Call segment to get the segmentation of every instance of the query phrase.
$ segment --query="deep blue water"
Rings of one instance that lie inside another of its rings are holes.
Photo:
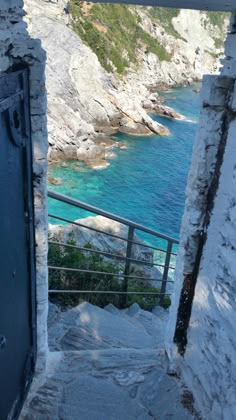
[[[113,149],[117,157],[109,160],[111,166],[102,170],[91,170],[82,165],[80,172],[73,170],[79,162],[69,162],[67,167],[54,167],[50,169],[51,176],[60,178],[64,184],[57,186],[50,186],[50,188],[122,216],[154,229],[178,239],[184,206],[187,175],[191,158],[192,147],[197,127],[196,123],[184,121],[175,121],[152,115],[155,120],[161,122],[169,128],[171,133],[169,137],[149,136],[138,137],[123,134],[119,134],[113,137],[126,145],[128,149]],[[164,94],[166,98],[166,104],[174,108],[188,118],[197,121],[199,112],[199,94],[193,92],[194,86],[183,88],[178,88]],[[85,212],[70,208],[64,205],[49,199],[49,211],[74,219],[86,216]]]

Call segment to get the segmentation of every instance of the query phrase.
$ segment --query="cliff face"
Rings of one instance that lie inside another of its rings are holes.
[[[159,102],[158,95],[151,93],[157,86],[166,85],[186,84],[201,78],[202,74],[216,72],[219,64],[218,58],[223,44],[222,34],[226,25],[223,15],[211,15],[199,12],[171,10],[171,14],[164,9],[116,5],[94,4],[72,0],[68,9],[68,2],[64,0],[53,1],[43,0],[25,0],[26,17],[32,36],[41,39],[48,56],[47,69],[49,147],[49,160],[72,158],[88,161],[98,160],[105,162],[105,146],[108,135],[117,131],[138,134],[168,134],[168,130],[151,119],[147,113],[151,106],[156,106]]]

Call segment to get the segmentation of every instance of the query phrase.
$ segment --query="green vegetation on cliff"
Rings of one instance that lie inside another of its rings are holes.
[[[81,38],[93,51],[97,56],[101,64],[107,71],[122,74],[131,64],[138,65],[140,52],[146,53],[151,52],[157,56],[160,61],[170,61],[171,57],[162,42],[155,35],[155,26],[159,26],[169,35],[177,39],[181,39],[187,42],[187,39],[181,37],[179,33],[175,30],[173,23],[173,18],[177,17],[179,13],[179,9],[171,9],[155,7],[133,6],[121,4],[105,4],[97,3],[95,4],[78,0],[71,0],[71,13],[73,26],[74,30]],[[203,12],[203,19],[205,30],[211,24],[215,29],[215,33],[211,27],[212,36],[215,40],[215,47],[218,49],[223,46],[224,33],[220,31],[223,27],[227,13],[215,12]]]
[[[118,73],[122,74],[131,62],[137,64],[137,50],[143,49],[146,52],[151,52],[157,55],[159,59],[169,61],[170,56],[164,47],[153,37],[140,26],[141,20],[140,16],[135,12],[135,8],[127,5],[113,4],[96,4],[88,6],[88,4],[76,0],[72,0],[72,13],[74,29],[82,39],[96,54],[103,67],[108,71],[112,71],[115,69]]]
[[[224,24],[225,19],[230,16],[230,14],[226,12],[206,12],[206,14],[209,20],[212,25],[218,27],[218,28],[222,28]]]
[[[206,19],[204,23],[206,29],[209,22],[214,28],[222,30],[221,34],[218,34],[220,35],[214,37],[215,49],[219,49],[223,48],[225,33],[222,29],[223,28],[225,24],[225,20],[230,17],[230,14],[226,12],[206,12]]]
[[[165,30],[169,35],[171,35],[176,38],[180,38],[179,34],[175,29],[173,25],[172,20],[173,18],[178,16],[179,12],[179,9],[175,9],[154,7],[148,7],[150,8],[145,8],[150,16],[152,21],[156,21],[160,23],[160,24]]]

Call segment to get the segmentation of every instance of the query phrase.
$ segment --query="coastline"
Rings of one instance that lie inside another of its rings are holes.
[[[190,24],[188,11],[181,11],[177,17],[172,19],[170,23],[175,29],[174,35],[169,33],[160,20],[154,23],[148,12],[141,9],[135,9],[139,25],[147,35],[149,40],[155,40],[167,51],[163,56],[157,50],[153,51],[143,44],[138,42],[136,48],[135,61],[129,60],[120,74],[115,64],[107,67],[97,52],[93,50],[94,43],[89,44],[74,29],[73,22],[65,14],[61,3],[42,3],[35,0],[25,0],[27,13],[26,17],[31,35],[35,38],[41,37],[43,47],[47,52],[46,81],[48,96],[48,132],[49,146],[48,161],[66,161],[71,158],[80,161],[102,161],[102,166],[106,166],[105,147],[96,144],[96,138],[121,132],[138,136],[151,136],[155,135],[166,136],[170,134],[165,121],[161,124],[151,118],[148,113],[153,111],[157,114],[173,118],[173,113],[165,110],[161,94],[177,87],[188,86],[200,80],[205,73],[214,74],[218,71],[220,48],[215,47],[215,38],[222,28],[214,28],[214,35],[208,21],[202,26],[202,14],[195,12],[195,23],[199,29],[195,38],[189,37]],[[162,108],[162,112],[153,109],[156,104]],[[57,40],[56,47],[57,60],[55,60],[55,39]],[[149,101],[149,105],[143,107],[143,103]],[[213,56],[211,51],[216,51],[217,55]],[[132,6],[127,7],[133,12]],[[196,44],[202,45],[195,49]],[[66,39],[66,49],[63,47]]]
[[[120,133],[130,135],[137,138],[145,136],[146,137],[159,135],[149,130],[141,130],[136,127],[136,130],[124,129],[124,127],[115,127],[112,125],[103,127],[99,126],[99,123],[95,123],[94,127],[100,127],[99,130],[91,140],[93,147],[87,154],[83,148],[79,154],[76,146],[68,146],[61,150],[53,153],[53,158],[51,158],[49,150],[49,177],[50,175],[50,167],[57,165],[64,166],[66,162],[72,160],[80,162],[88,166],[88,168],[95,170],[103,170],[110,166],[109,159],[117,156],[109,156],[107,151],[117,149],[125,149],[128,147],[121,142],[118,142],[114,140],[113,136]],[[147,98],[141,101],[142,108],[151,120],[155,123],[157,122],[151,117],[154,115],[160,116],[168,119],[196,123],[196,121],[185,116],[178,112],[172,107],[165,105],[166,99],[159,94],[163,93],[173,93],[176,88],[193,87],[202,82],[198,81],[192,84],[179,84],[175,86],[157,85],[158,90],[149,94]],[[198,94],[198,89],[192,89],[197,92]],[[171,134],[168,129],[167,135]]]
[[[188,170],[191,159],[192,147],[197,129],[196,124],[192,124],[185,121],[176,121],[161,117],[156,117],[167,124],[172,134],[168,137],[148,136],[131,136],[120,133],[114,136],[114,140],[125,144],[128,148],[123,150],[118,148],[106,150],[117,154],[116,158],[107,159],[110,165],[104,169],[93,170],[80,161],[69,161],[67,168],[56,164],[50,166],[50,175],[61,180],[61,185],[49,186],[54,190],[74,197],[80,200],[133,220],[146,225],[161,232],[167,232],[168,236],[177,237],[179,231],[184,202],[185,189]],[[201,98],[193,92],[193,86],[176,91],[176,109],[189,118],[198,118],[198,112]],[[87,215],[71,209],[69,215],[71,220],[85,217]],[[50,201],[50,212],[56,211],[63,216],[63,208],[54,208]],[[166,104],[172,106],[172,99],[173,93],[168,93]]]

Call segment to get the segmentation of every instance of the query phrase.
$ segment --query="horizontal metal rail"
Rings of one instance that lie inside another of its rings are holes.
[[[162,294],[163,293],[155,292],[132,292],[126,291],[128,292],[116,291],[104,291],[92,290],[94,291],[88,290],[71,290],[65,289],[67,290],[59,289],[49,290],[49,293],[52,294],[56,294],[60,293],[67,294],[92,294],[90,293],[97,294],[103,294],[122,295],[131,295],[150,296],[154,295],[157,296],[161,296]],[[163,294],[169,296],[171,295],[168,293]]]
[[[177,240],[166,235],[160,233],[154,230],[141,225],[122,217],[116,215],[109,212],[87,204],[83,202],[65,195],[49,190],[48,193],[48,197],[52,198],[57,200],[71,205],[93,213],[98,214],[107,218],[118,222],[127,226],[130,226],[136,229],[152,235],[159,238],[167,241],[171,241],[174,244],[178,244],[178,240]]]
[[[169,276],[169,271],[175,269],[175,263],[171,264],[172,257],[176,257],[177,253],[173,251],[173,245],[178,245],[178,241],[175,239],[127,219],[85,203],[65,195],[52,191],[48,191],[48,197],[75,207],[117,222],[128,227],[126,238],[118,234],[99,229],[98,228],[81,223],[81,220],[70,220],[69,218],[50,213],[48,217],[85,229],[113,238],[117,240],[124,241],[124,246],[121,244],[126,255],[120,255],[115,252],[91,248],[74,243],[67,243],[55,240],[53,237],[49,240],[49,245],[54,245],[71,249],[76,249],[86,253],[90,253],[111,259],[124,261],[113,267],[117,267],[116,272],[111,272],[112,268],[108,268],[108,272],[103,270],[96,270],[91,265],[94,260],[89,260],[89,255],[85,257],[86,267],[92,267],[85,269],[81,268],[65,267],[59,262],[49,264],[49,277],[53,271],[58,271],[64,273],[61,277],[58,273],[59,285],[62,281],[61,289],[55,288],[55,282],[53,290],[49,290],[49,294],[77,294],[91,295],[95,294],[102,295],[120,295],[120,304],[123,308],[127,306],[129,295],[140,296],[154,296],[158,297],[158,301],[163,307],[165,303],[165,296],[171,295],[166,289],[168,283],[175,283]],[[121,281],[121,285],[116,288],[122,290],[97,290],[100,286],[96,283],[100,281],[95,276],[114,277]],[[135,230],[142,232],[162,241],[166,241],[162,249],[137,240],[135,234]],[[68,278],[74,279],[78,285],[78,289],[73,285],[71,290],[63,288],[63,283],[68,277],[67,273],[79,273],[94,276],[84,278],[81,276]],[[144,269],[141,275],[132,271],[137,263],[145,267],[158,267],[159,271],[150,277],[154,273],[149,272]],[[160,287],[149,292],[148,288],[153,286],[149,285],[141,292],[138,281],[151,282],[149,283],[157,282],[161,283]],[[152,260],[145,261],[145,259],[136,258],[133,254],[134,250],[134,245],[138,246],[143,258],[149,253]],[[84,282],[89,283],[92,290],[81,290],[80,280]],[[129,283],[132,279],[137,281],[133,284],[139,291],[129,291]],[[159,253],[160,262],[155,262],[155,252]],[[64,250],[59,250],[59,255],[63,256],[67,256]],[[162,277],[160,278],[154,278],[155,274]],[[54,274],[53,280],[57,279],[57,275]],[[99,241],[99,235],[95,238]],[[122,271],[118,271],[122,266]]]
[[[130,242],[128,238],[121,237],[121,236],[110,233],[111,232],[102,231],[91,226],[88,226],[83,224],[76,221],[73,221],[67,218],[51,214],[48,214],[49,217],[54,218],[61,221],[69,223],[73,225],[85,228],[89,230],[95,231],[96,233],[100,233],[114,238],[122,240],[126,242]],[[166,254],[168,251],[141,242],[135,241],[133,239],[132,243],[135,245],[138,245],[142,247],[155,250]],[[171,252],[171,255],[177,256],[177,253]]]
[[[87,252],[89,252],[105,256],[112,258],[123,260],[127,260],[134,263],[144,265],[151,266],[155,266],[165,268],[166,266],[162,264],[150,262],[144,260],[140,260],[132,258],[128,258],[125,256],[120,255],[111,253],[110,252],[102,251],[90,248],[83,247],[65,243],[61,242],[53,241],[49,240],[49,244],[61,246],[63,247],[75,249]],[[169,269],[175,269],[175,267],[169,266]]]
[[[48,269],[52,270],[65,271],[81,273],[94,274],[102,275],[106,275],[116,277],[126,278],[133,279],[147,280],[152,281],[156,281],[163,282],[163,279],[159,279],[147,277],[139,276],[137,275],[135,276],[127,274],[128,275],[121,273],[117,273],[105,272],[97,271],[82,269],[66,267],[62,267],[48,266]],[[165,283],[173,283],[173,280],[165,280]]]

